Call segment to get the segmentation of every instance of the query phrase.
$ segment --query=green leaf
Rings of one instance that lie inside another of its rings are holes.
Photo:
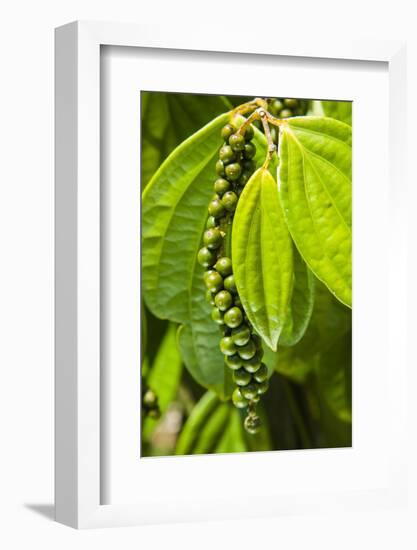
[[[315,280],[314,276],[301,257],[296,249],[294,249],[294,283],[291,300],[286,317],[286,321],[279,339],[279,345],[288,346],[292,346],[299,342],[303,336],[307,328],[313,311]]]
[[[238,410],[234,408],[230,411],[227,425],[215,450],[216,453],[244,452],[248,450],[248,446],[245,439],[243,426],[242,425],[242,420]]]
[[[217,396],[212,392],[208,391],[202,397],[199,402],[195,405],[182,430],[178,439],[175,453],[178,455],[190,454],[192,448],[203,426],[212,412],[216,408],[219,403]]]
[[[157,354],[147,376],[147,384],[156,394],[158,398],[158,403],[162,414],[165,413],[169,405],[176,397],[181,378],[182,370],[182,360],[177,346],[176,335],[176,326],[171,323],[162,341]],[[148,438],[158,422],[151,418],[145,418],[142,431],[144,439]]]
[[[265,351],[264,361],[269,369],[273,369],[284,376],[298,383],[303,383],[317,365],[320,358],[320,353],[325,352],[341,337],[351,329],[351,310],[339,302],[320,281],[314,279],[315,293],[313,311],[307,329],[299,342],[292,347],[278,346],[277,352],[273,352],[267,349]]]
[[[328,117],[336,119],[347,124],[352,125],[352,101],[326,101],[322,100],[321,103],[324,114]]]
[[[296,117],[282,123],[280,138],[279,193],[288,227],[297,247],[303,258],[314,273],[344,305],[351,306],[351,127],[333,119],[322,117]]]
[[[197,439],[195,446],[192,451],[192,454],[204,454],[213,452],[221,437],[227,425],[231,411],[230,405],[226,403],[221,403],[217,407],[209,417],[203,427]]]
[[[231,393],[226,387],[224,357],[221,353],[219,347],[219,343],[221,336],[217,325],[214,324],[210,316],[210,309],[205,301],[203,291],[199,293],[193,293],[192,300],[196,303],[194,307],[194,321],[180,326],[178,332],[178,340],[180,351],[187,369],[196,381],[205,388],[213,390],[220,398],[224,399]]]
[[[252,325],[270,348],[275,350],[284,324],[293,284],[293,252],[291,240],[286,227],[279,202],[276,182],[268,170],[260,167],[254,174],[246,185],[239,201],[234,220],[232,239],[232,257],[237,288],[245,311]]]
[[[213,121],[177,147],[160,167],[143,193],[142,210],[142,280],[145,302],[154,315],[180,323],[187,322],[190,318],[190,298],[195,272],[202,278],[204,270],[196,263],[196,253],[199,247],[207,216],[207,206],[211,196],[217,150],[220,144],[220,129],[228,121],[228,114],[224,114]]]
[[[352,378],[352,348],[351,333],[349,332],[336,340],[330,348],[321,354],[317,372],[320,388],[329,407],[339,420],[350,422],[352,418],[351,413],[352,401],[351,388]]]
[[[197,94],[189,94],[141,91],[142,132],[141,155],[141,174],[142,188],[143,190],[161,163],[176,146],[221,113],[231,108],[231,104],[224,96]]]

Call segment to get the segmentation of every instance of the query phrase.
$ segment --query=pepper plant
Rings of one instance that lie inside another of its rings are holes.
[[[245,98],[142,92],[142,281],[142,455],[206,453],[345,446],[351,445],[351,106],[350,102],[312,101],[289,98]]]

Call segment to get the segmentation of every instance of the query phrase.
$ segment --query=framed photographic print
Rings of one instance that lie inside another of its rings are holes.
[[[405,319],[405,296],[398,296],[398,285],[405,284],[405,259],[395,244],[404,236],[404,179],[402,171],[404,52],[402,43],[379,42],[299,43],[260,36],[253,48],[233,34],[214,44],[209,29],[195,29],[185,38],[169,30],[104,23],[72,23],[56,30],[56,520],[78,527],[250,517],[333,509],[345,510],[400,505],[405,497],[404,446],[405,342],[398,319]]]

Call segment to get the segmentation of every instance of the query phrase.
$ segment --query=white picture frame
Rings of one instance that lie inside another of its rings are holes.
[[[220,496],[218,502],[185,514],[186,507],[181,507],[167,495],[163,509],[150,505],[146,508],[133,503],[101,504],[101,447],[100,317],[100,46],[119,46],[219,52],[341,60],[378,61],[387,63],[389,73],[390,189],[395,200],[392,206],[391,231],[398,241],[405,233],[404,163],[405,91],[405,46],[402,42],[375,41],[326,43],[326,41],[292,41],[283,35],[277,38],[260,33],[249,47],[244,36],[232,33],[214,37],[211,28],[190,28],[186,36],[174,29],[110,23],[75,22],[56,29],[56,324],[56,521],[78,528],[130,525],[144,523],[239,517],[246,514],[244,506],[236,506],[230,514],[230,503]],[[383,489],[363,489],[354,496],[348,492],[299,494],[290,492],[279,502],[266,502],[259,506],[256,515],[298,512],[321,509],[375,506],[377,502],[390,506],[399,505],[405,497],[406,484],[402,432],[399,428],[395,442],[395,448],[387,457],[390,473]],[[406,358],[404,345],[398,356],[395,374],[389,372],[389,379],[396,391],[390,406],[395,406],[397,426],[405,423]],[[390,266],[395,265],[395,275],[405,281],[405,251],[400,249],[396,254],[390,250]],[[401,294],[395,304],[388,304],[391,315],[405,317],[405,295]]]

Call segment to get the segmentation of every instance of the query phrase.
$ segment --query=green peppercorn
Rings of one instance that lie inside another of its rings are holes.
[[[270,108],[270,112],[275,116],[279,115],[283,107],[283,106],[282,102],[278,99],[276,99],[271,103]]]
[[[258,385],[255,383],[249,383],[248,385],[244,386],[241,390],[242,394],[246,399],[250,400],[258,395]]]
[[[230,292],[234,294],[237,293],[237,290],[233,273],[224,279],[224,288]]]
[[[226,257],[222,257],[217,260],[217,261],[214,267],[223,277],[226,277],[232,273],[232,261],[230,258]]]
[[[214,306],[215,304],[213,295],[211,291],[209,290],[207,290],[205,296],[206,300],[210,305]]]
[[[246,371],[242,368],[239,368],[241,369],[235,371],[233,374],[233,379],[236,384],[241,387],[245,386],[250,383],[251,379],[251,375]]]
[[[213,228],[212,228],[205,231],[203,237],[203,241],[207,248],[214,250],[220,247],[222,243],[223,238],[221,233],[219,229],[217,227]]]
[[[231,185],[230,182],[223,178],[219,178],[215,181],[214,185],[214,189],[217,194],[221,196],[227,191],[230,190]]]
[[[243,153],[243,157],[246,161],[247,160],[253,159],[256,153],[256,148],[254,144],[252,143],[246,143],[244,147]]]
[[[211,317],[214,322],[220,325],[223,325],[224,323],[224,318],[223,314],[217,307],[213,307],[211,314]]]
[[[262,394],[266,393],[269,387],[269,383],[268,380],[265,380],[262,382],[257,383],[257,387],[258,395],[262,395]]]
[[[246,185],[250,178],[252,174],[251,173],[247,171],[243,171],[237,183],[240,187],[244,187]]]
[[[248,401],[242,394],[239,388],[235,388],[235,389],[232,394],[232,401],[235,407],[239,408],[243,408],[247,407],[248,403]]]
[[[224,176],[225,174],[225,166],[223,162],[219,159],[216,163],[215,167],[216,173],[220,176]]]
[[[219,157],[220,159],[225,165],[230,163],[236,160],[236,154],[233,150],[230,145],[225,145],[220,148],[219,153]]]
[[[237,295],[235,295],[234,300],[234,305],[243,309],[241,301],[239,296]]]
[[[238,180],[240,175],[241,175],[242,169],[241,165],[238,163],[231,163],[226,166],[224,170],[225,170],[224,173],[227,179],[232,182]]]
[[[213,216],[209,216],[207,220],[206,227],[208,229],[215,227],[216,227],[217,223],[216,218]],[[225,179],[224,181],[226,181]]]
[[[252,337],[253,340],[256,346],[257,351],[258,350],[262,349],[262,340],[257,334],[253,334]]]
[[[251,359],[256,353],[256,346],[253,340],[251,338],[246,345],[239,347],[238,352],[240,356],[243,359]]]
[[[242,324],[242,325],[232,330],[231,336],[234,342],[237,346],[242,346],[246,345],[249,341],[251,336],[251,333],[249,328],[246,324]]]
[[[152,408],[157,406],[158,399],[154,391],[150,389],[148,389],[145,393],[143,397],[143,405],[148,408]]]
[[[221,131],[221,137],[227,142],[230,137],[230,136],[236,132],[236,129],[233,125],[229,123],[224,126]]]
[[[243,362],[243,368],[249,372],[250,373],[256,373],[261,367],[262,362],[262,358],[259,352],[260,351],[257,351],[254,356],[249,359],[245,359]]]
[[[244,136],[243,136],[238,133],[234,133],[229,137],[229,141],[228,142],[232,149],[237,152],[244,150],[245,140]]]
[[[293,114],[291,110],[289,109],[283,109],[280,114],[280,118],[288,118],[293,116]]]
[[[255,434],[259,432],[261,425],[261,421],[259,417],[255,414],[250,414],[245,418],[244,423],[244,427],[247,432],[251,434]]]
[[[219,198],[213,198],[209,204],[208,209],[210,215],[216,217],[214,218],[219,218],[223,216],[226,212],[224,206]]]
[[[261,362],[260,368],[253,374],[254,378],[257,382],[262,383],[268,379],[268,370],[265,364]]]
[[[245,141],[250,141],[253,139],[254,135],[254,131],[252,126],[250,125],[248,125],[245,129],[243,135],[244,135]]]
[[[151,409],[147,411],[147,416],[156,420],[160,418],[161,416],[161,412],[158,406],[157,408]]]
[[[255,171],[256,165],[254,161],[255,160],[245,160],[242,164],[243,170],[248,173],[252,174]]]
[[[220,274],[216,271],[214,270],[210,270],[204,274],[204,281],[208,289],[211,293],[218,293],[223,287],[223,279]]]
[[[227,310],[224,316],[224,321],[227,326],[231,328],[235,328],[239,326],[242,322],[243,320],[243,316],[242,312],[239,307],[234,306]]]
[[[294,98],[285,98],[284,101],[284,105],[290,109],[293,109],[297,107],[298,105],[298,100]]]
[[[239,356],[239,355],[236,354],[231,356],[227,356],[225,359],[226,364],[230,369],[234,370],[238,370],[242,365],[242,360]]]
[[[228,310],[231,306],[233,302],[233,300],[232,296],[228,291],[224,290],[223,290],[219,292],[218,292],[215,297],[215,303],[219,310],[224,312]]]
[[[236,352],[236,347],[232,340],[229,336],[224,336],[220,341],[220,350],[223,354],[227,356],[231,356],[235,354]]]
[[[221,200],[223,205],[228,212],[232,212],[236,209],[237,201],[238,203],[238,198],[236,194],[232,191],[229,191],[225,192]]]
[[[216,257],[215,253],[206,247],[204,247],[199,250],[197,257],[198,263],[204,267],[208,267],[212,266],[216,259]]]

